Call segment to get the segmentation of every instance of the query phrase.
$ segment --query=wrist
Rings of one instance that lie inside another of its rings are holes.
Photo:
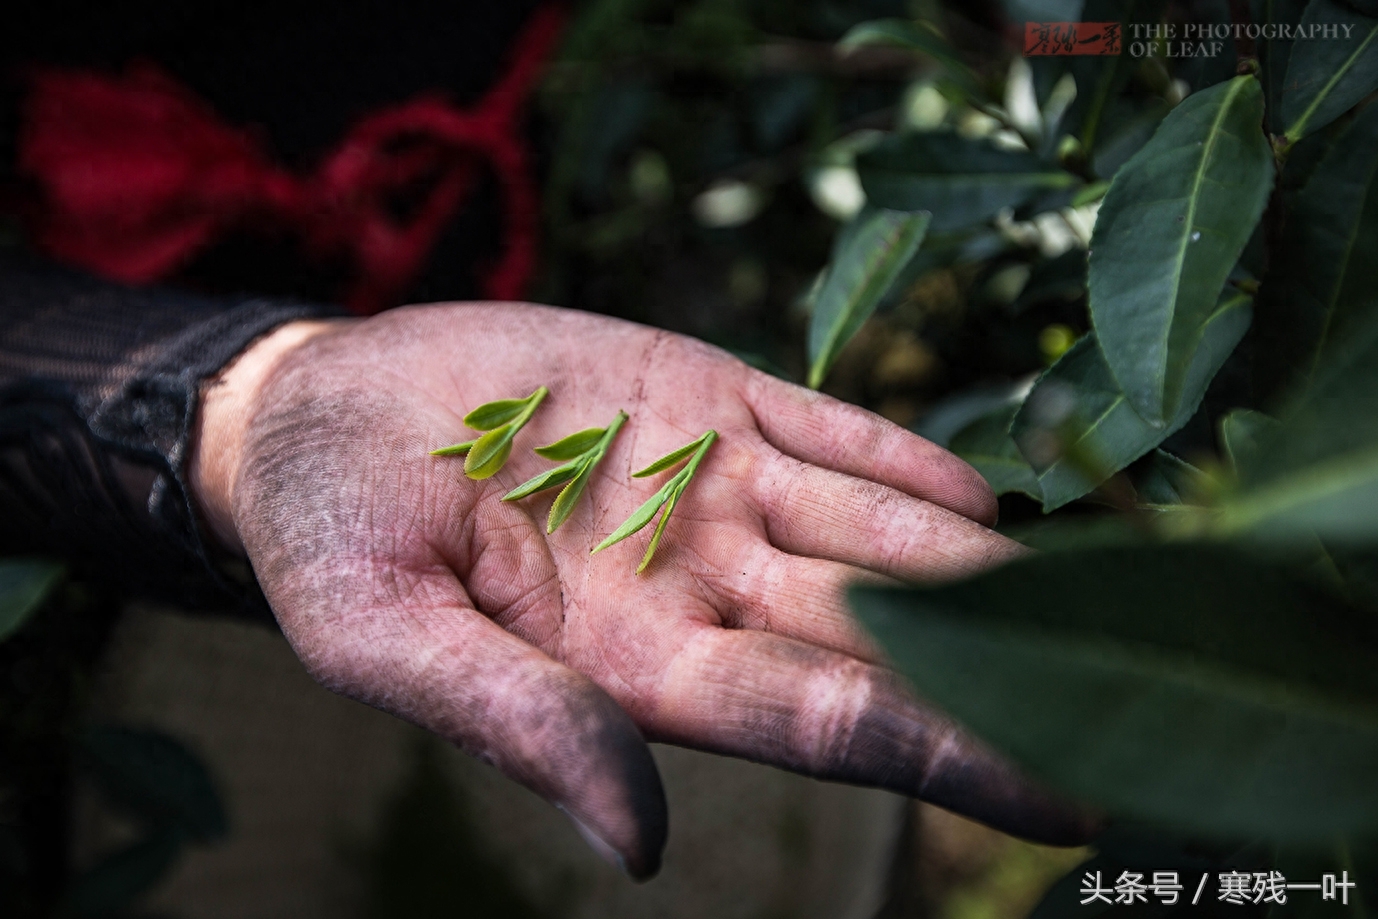
[[[188,465],[189,485],[206,527],[221,544],[235,552],[244,552],[233,520],[232,497],[241,462],[248,427],[254,416],[265,386],[276,370],[291,353],[315,337],[338,326],[338,322],[327,320],[300,320],[286,323],[254,341],[214,376],[203,382]]]

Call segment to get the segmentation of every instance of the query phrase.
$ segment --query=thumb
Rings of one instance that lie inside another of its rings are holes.
[[[667,807],[660,778],[646,742],[626,712],[591,680],[560,664],[475,610],[453,574],[428,574],[400,593],[399,602],[373,607],[360,597],[330,599],[333,612],[290,604],[290,615],[278,615],[297,653],[314,677],[327,688],[397,715],[443,737],[567,812],[593,846],[637,880],[657,873],[667,834]],[[316,624],[307,632],[290,626],[300,622]]]

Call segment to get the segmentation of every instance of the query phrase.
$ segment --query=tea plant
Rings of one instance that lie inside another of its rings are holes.
[[[1099,200],[1087,248],[1019,256],[1026,281],[1008,316],[1056,290],[1087,300],[1086,332],[1029,383],[949,399],[945,443],[981,470],[999,494],[1025,494],[1053,516],[1010,532],[1044,552],[958,584],[898,589],[856,588],[851,603],[919,691],[1050,785],[1126,821],[1229,844],[1258,840],[1330,859],[1329,872],[1371,863],[1378,828],[1378,197],[1378,19],[1333,0],[1312,0],[1304,9],[1256,4],[1261,24],[1337,25],[1327,39],[1229,43],[1234,74],[1197,71],[1197,88],[1171,83],[1163,61],[1118,57],[1036,59],[1030,91],[1043,105],[1029,116],[970,69],[930,23],[893,20],[856,27],[842,49],[881,43],[911,50],[939,68],[932,82],[952,104],[995,121],[994,139],[964,136],[943,125],[867,137],[853,161],[867,204],[839,233],[830,265],[815,288],[809,337],[810,383],[816,386],[866,319],[915,280],[977,246],[1010,264],[1010,237],[1051,217],[1074,225]],[[1120,20],[1128,43],[1132,25],[1164,21],[1160,3],[1100,4],[1091,0],[1086,21]],[[1076,101],[1056,100],[1057,86],[1072,84]]]

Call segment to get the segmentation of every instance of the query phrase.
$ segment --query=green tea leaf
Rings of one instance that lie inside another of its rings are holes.
[[[570,462],[537,476],[508,494],[503,500],[514,500],[547,488],[561,485],[565,486],[552,504],[547,521],[547,533],[552,533],[567,520],[586,487],[594,469],[602,460],[615,437],[628,419],[628,414],[619,410],[609,427],[589,429],[574,434],[544,448],[537,448],[536,452],[559,456],[569,454]]]
[[[1234,292],[1222,299],[1202,330],[1200,346],[1195,349],[1176,414],[1166,425],[1153,426],[1137,414],[1116,382],[1093,333],[1083,337],[1041,376],[1015,416],[1011,431],[1016,444],[1038,474],[1045,513],[1081,497],[1180,429],[1193,416],[1211,380],[1246,332],[1250,321],[1250,298]]]
[[[1278,425],[1266,426],[1256,434],[1257,445],[1240,468],[1240,489],[1223,500],[1218,526],[1222,533],[1247,533],[1257,538],[1310,545],[1317,536],[1337,546],[1378,544],[1378,320],[1377,316],[1354,328],[1346,341],[1318,367],[1312,388],[1281,411]]]
[[[658,525],[645,555],[637,570],[638,575],[649,564],[675,506],[693,478],[699,466],[718,437],[717,431],[711,429],[688,446],[695,448],[687,464],[663,485],[661,489],[640,507],[619,528],[591,551],[597,552],[612,545],[633,534],[647,525],[662,505],[666,507],[664,515]],[[652,465],[658,465],[679,454],[678,459],[682,459],[685,448],[681,448]]]
[[[594,448],[606,433],[607,428],[589,428],[566,437],[549,445],[534,448],[534,452],[546,459],[555,460],[571,460]]]
[[[465,425],[478,431],[490,431],[517,418],[528,405],[528,399],[507,399],[485,403],[464,416]]]
[[[481,406],[466,416],[466,424],[479,429],[478,425],[491,423],[508,413],[511,405],[520,403],[521,407],[508,421],[497,424],[469,446],[464,466],[465,473],[470,479],[480,480],[489,478],[499,472],[510,455],[514,436],[525,426],[548,393],[546,386],[541,386],[524,400],[503,400]],[[495,405],[499,408],[486,411]]]
[[[500,500],[507,501],[518,500],[540,491],[566,484],[574,479],[580,472],[581,464],[577,462],[570,462],[538,474],[509,492]]]
[[[1072,551],[1025,558],[960,584],[911,590],[853,589],[851,599],[860,616],[918,692],[1023,766],[1064,791],[1106,807],[1113,814],[1216,835],[1314,841],[1378,830],[1378,630],[1378,620],[1320,591],[1272,561],[1258,561],[1222,545],[1176,545]]]
[[[468,453],[477,441],[471,440],[440,448],[430,451],[430,455],[437,456],[444,456],[463,455]]]
[[[1378,20],[1330,0],[1311,0],[1302,17],[1300,28],[1335,28],[1338,36],[1333,39],[1323,37],[1295,42],[1290,53],[1282,99],[1282,121],[1289,125],[1284,135],[1292,142],[1330,123],[1378,87]]]
[[[46,560],[26,558],[0,559],[0,642],[20,629],[41,606],[53,589],[62,579],[65,569],[61,564]]]
[[[584,462],[570,482],[557,496],[550,509],[547,522],[547,533],[554,533],[569,517],[586,487],[591,475],[594,463]]]
[[[1118,172],[1101,206],[1093,235],[1088,267],[1090,311],[1102,351],[1115,378],[1134,410],[1152,426],[1162,427],[1175,417],[1187,395],[1187,378],[1227,276],[1243,250],[1266,203],[1273,181],[1272,151],[1261,130],[1262,92],[1253,76],[1242,76],[1191,95],[1168,115],[1150,141]]]
[[[929,214],[867,208],[862,211],[848,229],[848,240],[830,267],[815,302],[809,329],[809,386],[816,389],[844,346],[864,324],[918,249],[929,221]]]
[[[676,449],[656,460],[640,471],[633,473],[633,477],[638,478],[647,477],[670,468],[676,465],[701,447],[704,438],[702,437]]]
[[[1157,448],[1148,454],[1142,469],[1136,470],[1137,474],[1134,484],[1139,504],[1160,507],[1187,504],[1198,500],[1208,489],[1210,480],[1206,473],[1177,456]]]
[[[665,502],[669,500],[672,490],[673,480],[648,499],[622,524],[592,550],[591,554],[607,548],[627,538],[646,526]]]
[[[654,555],[677,502],[682,492],[682,487],[674,491],[665,505],[664,510],[650,540],[646,551],[636,571],[637,575],[642,573],[650,563]]]
[[[1047,191],[1070,188],[1080,182],[1076,177],[1028,152],[1002,150],[983,140],[967,139],[948,132],[893,134],[856,158],[856,166],[869,203],[877,207],[906,211],[931,211],[931,231],[959,229],[990,219],[1003,208],[1020,206]]]
[[[1272,250],[1272,263],[1261,290],[1257,318],[1257,334],[1261,375],[1279,384],[1305,385],[1324,351],[1345,336],[1345,327],[1361,316],[1378,284],[1378,176],[1378,105],[1366,105],[1326,154],[1300,193],[1290,202],[1280,244]]]
[[[467,454],[464,467],[465,473],[471,479],[480,480],[489,478],[499,472],[510,455],[516,430],[510,421],[486,433],[476,441]]]
[[[1010,492],[1019,492],[1037,500],[1043,499],[1036,474],[1016,445],[1008,430],[1020,405],[1008,404],[966,426],[951,439],[950,448],[954,453],[973,466],[988,482],[997,496]]]

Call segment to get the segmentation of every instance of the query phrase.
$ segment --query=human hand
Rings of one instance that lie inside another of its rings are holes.
[[[327,687],[434,731],[565,809],[595,843],[639,878],[655,873],[666,836],[666,805],[646,740],[664,741],[768,763],[816,777],[882,787],[923,798],[1019,835],[1056,843],[1083,843],[1091,822],[1029,783],[936,711],[915,699],[847,611],[843,590],[852,581],[882,577],[923,580],[961,576],[1020,553],[1019,546],[990,531],[996,504],[984,480],[958,458],[869,413],[769,377],[696,340],[590,314],[513,303],[407,307],[364,321],[289,324],[250,348],[207,392],[192,469],[192,486],[219,538],[245,551],[287,638],[311,674]],[[529,449],[583,428],[606,426],[620,408],[632,415],[565,525],[547,537],[544,522],[553,491],[508,504],[500,496],[549,464]],[[629,473],[710,428],[721,435],[679,504],[650,569],[635,575],[649,530],[594,556],[589,551],[661,484]],[[483,401],[526,395],[542,384],[552,393],[519,437],[508,465],[492,480],[469,481],[459,459],[432,458],[426,451],[473,436],[460,419]]]

